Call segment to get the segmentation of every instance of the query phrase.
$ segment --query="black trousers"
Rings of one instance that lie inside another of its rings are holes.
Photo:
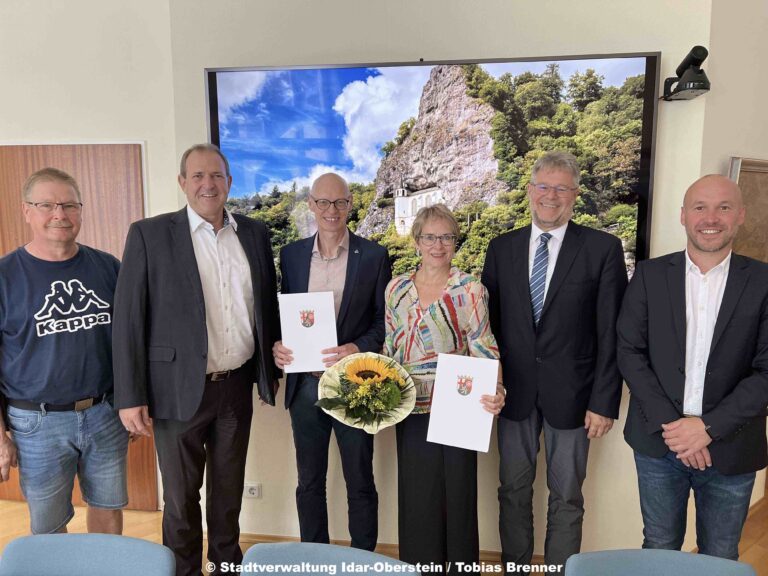
[[[348,514],[348,525],[352,547],[373,551],[376,546],[378,531],[378,498],[373,475],[373,436],[360,429],[350,427],[332,418],[316,406],[318,379],[310,374],[303,374],[299,382],[299,387],[289,408],[296,451],[298,478],[296,498],[302,542],[329,543],[326,483],[330,436],[333,430],[337,440],[347,492]]]
[[[426,442],[430,414],[412,414],[396,426],[398,463],[399,543],[400,559],[411,564],[430,563],[443,565],[448,561],[452,562],[450,573],[457,573],[454,562],[470,563],[479,561],[479,546],[477,504],[477,453],[470,450]]]
[[[249,370],[241,370],[226,380],[207,383],[198,412],[188,421],[167,420],[157,419],[153,422],[156,446],[163,483],[164,508],[162,526],[163,544],[172,549],[175,555],[177,576],[200,576],[202,564],[202,525],[199,493],[206,469],[206,517],[208,533],[208,560],[217,565],[216,575],[222,562],[242,562],[242,554],[239,544],[239,521],[244,483],[245,465],[253,410],[252,384],[247,376]]]

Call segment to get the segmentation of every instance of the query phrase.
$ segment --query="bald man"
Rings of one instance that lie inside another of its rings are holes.
[[[385,336],[384,319],[384,290],[391,277],[391,268],[386,249],[375,243],[359,237],[347,230],[347,221],[352,199],[347,183],[338,175],[328,172],[314,182],[308,198],[309,208],[316,218],[317,232],[314,236],[286,245],[281,251],[282,294],[332,291],[334,298],[338,346],[323,351],[327,368],[348,355],[359,352],[381,352]],[[371,550],[376,547],[378,498],[373,477],[373,436],[360,429],[352,428],[333,419],[316,406],[319,373],[292,373],[287,376],[285,403],[290,412],[297,461],[298,483],[296,494],[301,540],[305,542],[329,543],[326,482],[330,436],[333,429],[338,443],[347,491],[349,530],[352,547]],[[292,362],[292,353],[279,341],[273,347],[275,362],[280,369]]]
[[[632,395],[624,435],[634,451],[644,526],[643,548],[680,549],[685,536],[688,498],[692,489],[696,502],[696,523],[698,552],[735,560],[757,470],[764,468],[768,460],[765,417],[768,400],[768,265],[732,252],[734,238],[746,215],[740,190],[735,183],[717,174],[700,178],[685,192],[680,221],[687,231],[687,250],[640,262],[625,296],[618,323],[618,364]]]

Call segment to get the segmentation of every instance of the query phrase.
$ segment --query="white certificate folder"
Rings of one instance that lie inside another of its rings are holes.
[[[481,395],[495,395],[498,372],[498,360],[446,354],[439,354],[434,386],[427,440],[430,442],[484,452],[489,450],[493,419],[493,415],[485,410],[480,401]]]
[[[337,346],[336,322],[333,296],[333,292],[312,292],[308,293],[279,294],[279,303],[283,345],[293,352],[293,361],[284,367],[284,373],[324,371],[322,350]]]

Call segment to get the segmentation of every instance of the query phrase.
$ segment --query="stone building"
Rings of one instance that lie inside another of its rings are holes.
[[[397,233],[404,236],[409,233],[414,220],[419,209],[439,203],[444,202],[443,194],[439,187],[432,187],[417,191],[411,192],[404,187],[396,189],[394,194],[395,206],[395,220]]]

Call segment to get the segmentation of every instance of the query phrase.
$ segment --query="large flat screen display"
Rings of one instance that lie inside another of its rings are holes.
[[[443,201],[462,224],[455,262],[461,269],[478,274],[489,240],[499,234],[531,223],[525,192],[534,161],[548,150],[561,149],[574,153],[581,165],[581,180],[574,221],[615,234],[623,241],[629,271],[648,254],[659,53],[517,60],[207,70],[210,140],[221,147],[232,165],[231,209],[265,221],[271,227],[275,254],[285,244],[315,232],[306,200],[313,179],[326,172],[337,172],[349,182],[354,198],[349,228],[388,247],[397,274],[414,268],[417,259],[407,234],[419,207]]]

